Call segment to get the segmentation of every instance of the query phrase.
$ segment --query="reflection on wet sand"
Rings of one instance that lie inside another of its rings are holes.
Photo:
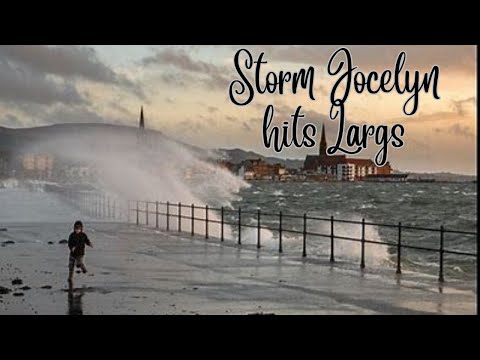
[[[68,315],[83,315],[83,310],[82,297],[83,297],[85,293],[85,289],[83,288],[78,288],[74,289],[72,284],[69,285],[68,294]]]

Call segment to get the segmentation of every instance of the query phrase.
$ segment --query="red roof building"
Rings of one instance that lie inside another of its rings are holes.
[[[351,158],[347,158],[346,155],[338,155],[328,156],[326,151],[327,149],[327,145],[324,126],[323,124],[321,139],[319,149],[319,155],[307,155],[304,164],[304,171],[312,174],[325,175],[331,178],[341,181],[352,181],[364,179],[366,176],[379,174],[384,175],[391,175],[391,168],[389,163],[379,168],[371,159]]]

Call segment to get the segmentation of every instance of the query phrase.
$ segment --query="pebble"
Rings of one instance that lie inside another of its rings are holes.
[[[9,289],[5,287],[0,286],[0,294],[7,294],[11,292],[11,289]]]
[[[23,283],[23,281],[21,279],[17,278],[13,280],[12,281],[12,285],[22,285]]]

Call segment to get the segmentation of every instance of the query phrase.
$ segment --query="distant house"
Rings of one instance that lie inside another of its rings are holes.
[[[304,170],[307,176],[318,178],[324,180],[349,181],[361,180],[370,175],[387,175],[391,174],[391,168],[388,162],[382,167],[378,167],[373,161],[369,159],[349,158],[344,155],[336,155],[328,156],[326,152],[327,146],[325,132],[325,128],[323,125],[322,130],[321,140],[319,148],[319,155],[307,155],[304,164]]]
[[[13,169],[13,164],[12,166],[13,158],[11,152],[5,151],[0,151],[0,177],[9,177]]]
[[[260,159],[253,159],[245,160],[242,164],[239,171],[239,175],[243,177],[246,180],[277,180],[284,176],[288,174],[288,172],[285,166],[279,163],[275,164],[270,164],[263,160],[259,158]]]
[[[22,168],[21,169],[21,173],[25,176],[30,178],[34,178],[49,179],[52,177],[54,165],[54,159],[53,155],[49,154],[41,153],[40,154],[34,153],[29,153],[21,155],[20,159]]]

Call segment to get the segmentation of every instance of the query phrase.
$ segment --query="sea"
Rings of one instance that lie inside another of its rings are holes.
[[[303,215],[307,216],[307,256],[329,257],[330,251],[331,217],[334,216],[334,236],[362,239],[362,219],[366,221],[365,240],[391,243],[387,245],[367,243],[365,247],[365,266],[389,266],[395,268],[397,263],[397,244],[399,236],[398,225],[402,223],[401,244],[437,250],[440,246],[440,227],[444,226],[444,249],[473,254],[477,253],[477,183],[429,183],[313,182],[271,182],[257,181],[242,189],[231,205],[232,209],[242,208],[241,223],[247,225],[242,234],[244,242],[256,243],[258,236],[258,212],[260,208],[260,244],[274,249],[279,246],[279,213],[282,212],[282,241],[283,251],[303,252]],[[439,252],[422,249],[401,249],[401,269],[436,275],[439,270]],[[444,277],[475,279],[477,270],[476,256],[448,254],[444,255]],[[336,257],[359,263],[361,254],[361,243],[343,239],[334,239],[334,249]],[[230,211],[225,214],[233,225],[238,221],[238,213]],[[475,234],[458,234],[450,232],[457,230]],[[409,226],[438,231],[410,229]],[[370,224],[395,225],[384,226]]]

